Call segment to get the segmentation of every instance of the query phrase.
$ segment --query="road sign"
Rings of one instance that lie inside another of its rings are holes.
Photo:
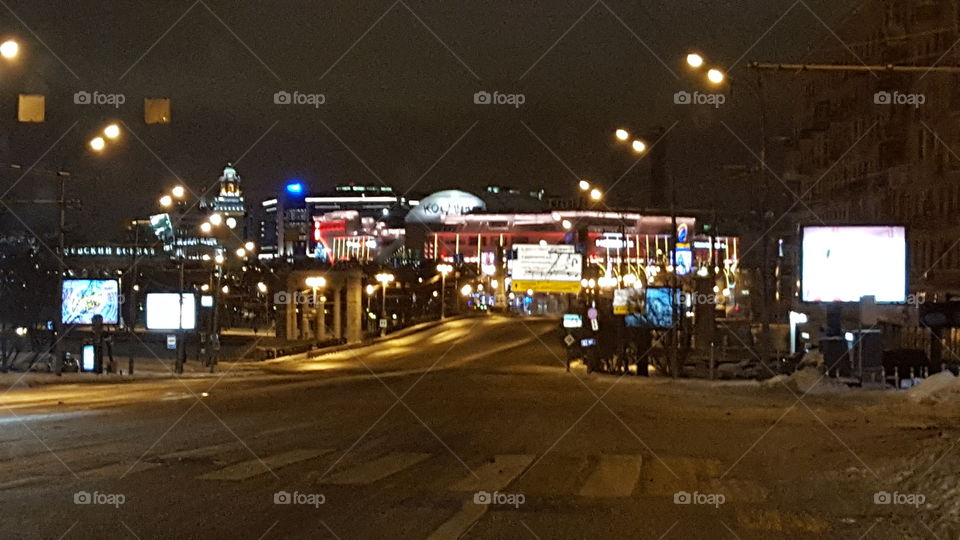
[[[382,328],[387,328],[388,324],[388,320],[386,319],[380,319],[379,322],[379,327]]]
[[[593,331],[598,331],[599,329],[598,319],[591,319],[591,327]]]
[[[582,255],[575,252],[575,247],[571,245],[554,245],[520,244],[515,246],[517,256],[511,265],[512,288],[516,291],[522,291],[574,293],[579,292],[582,272]]]
[[[596,308],[592,307],[588,309],[587,314],[589,319],[593,320],[597,319],[598,315],[598,311]]]
[[[564,343],[569,347],[574,345],[573,344],[577,341],[576,340],[572,335],[568,334],[564,339]]]
[[[176,335],[166,335],[166,345],[168,350],[173,350],[177,348],[177,339]]]

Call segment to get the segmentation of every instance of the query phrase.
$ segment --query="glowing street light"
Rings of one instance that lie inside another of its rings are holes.
[[[257,288],[260,293],[265,294],[266,294],[268,290],[267,285],[263,282],[258,282],[257,284]]]
[[[372,285],[373,284],[368,284],[366,287],[366,292],[369,296],[374,294],[376,290],[376,286]]]
[[[235,252],[238,258],[243,258],[247,256],[247,251],[243,248],[237,248]]]
[[[707,72],[707,77],[710,82],[714,84],[719,84],[723,82],[725,78],[725,76],[723,72],[717,69],[713,68]]]
[[[386,335],[387,328],[384,324],[387,315],[386,312],[386,303],[387,285],[395,279],[392,274],[386,272],[382,272],[375,275],[375,279],[382,285],[382,300],[381,325],[381,337]]]
[[[0,46],[0,56],[6,59],[11,60],[17,57],[19,53],[19,44],[14,40],[5,40]]]
[[[453,266],[449,264],[444,263],[436,265],[437,270],[441,275],[441,301],[440,318],[442,321],[445,317],[445,292],[446,288],[445,283],[447,275],[453,271]]]
[[[590,191],[590,197],[593,201],[597,201],[601,200],[603,195],[601,191],[599,189],[595,188]]]
[[[629,132],[624,129],[616,129],[615,134],[616,138],[621,141],[626,141],[629,137]]]
[[[97,152],[103,151],[105,147],[105,140],[101,137],[97,136],[92,139],[89,144],[92,149]]]
[[[212,227],[211,223],[208,222],[204,222],[200,225],[200,229],[203,233],[208,234],[212,231]]]
[[[171,206],[173,201],[172,202],[172,197],[169,195],[163,195],[159,200],[159,202],[160,206],[166,208]]]
[[[703,57],[696,53],[689,53],[686,57],[686,61],[688,65],[693,68],[699,68],[703,65],[704,61]]]
[[[306,286],[316,289],[317,288],[322,288],[326,286],[326,279],[321,276],[312,276],[306,278],[305,281]]]
[[[570,230],[573,226],[571,221],[565,218],[562,222],[562,228],[566,230]]]
[[[255,246],[254,242],[250,241],[249,241],[244,244],[244,247],[246,250],[251,252],[255,250]]]
[[[461,294],[466,297],[470,296],[472,294],[473,290],[472,286],[469,284],[465,284],[461,289]]]
[[[223,222],[223,216],[218,213],[214,213],[210,215],[209,219],[210,223],[214,226],[220,226]]]
[[[638,139],[633,141],[631,145],[633,150],[637,153],[642,153],[647,150],[647,146],[645,142]]]
[[[116,139],[120,134],[120,127],[116,124],[111,124],[104,128],[104,135],[109,139]]]
[[[171,191],[172,194],[175,198],[180,199],[184,198],[186,191],[184,187],[180,185],[176,185]]]
[[[223,255],[221,254],[217,254],[214,259],[216,264],[221,265],[224,263],[225,259]]]
[[[586,180],[580,180],[578,186],[579,184],[579,189],[582,191],[586,191],[590,190],[591,186],[591,184]]]
[[[237,227],[238,223],[238,221],[233,216],[227,218],[226,222],[227,226],[231,229],[235,229]]]

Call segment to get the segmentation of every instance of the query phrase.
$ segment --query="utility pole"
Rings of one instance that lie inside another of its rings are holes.
[[[184,341],[183,316],[183,305],[184,285],[185,279],[184,275],[185,257],[182,252],[180,256],[179,275],[179,285],[178,290],[179,310],[175,367],[176,374],[182,374],[184,369],[184,363],[186,352]]]

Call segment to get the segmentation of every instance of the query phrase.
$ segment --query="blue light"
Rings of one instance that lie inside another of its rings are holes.
[[[286,190],[289,194],[294,195],[299,195],[303,193],[304,187],[303,183],[298,181],[294,181],[287,184],[286,186]]]

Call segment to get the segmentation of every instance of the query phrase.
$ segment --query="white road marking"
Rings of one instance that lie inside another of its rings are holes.
[[[528,467],[536,457],[535,455],[499,455],[494,457],[494,460],[474,469],[473,474],[469,474],[449,488],[452,491],[462,491],[467,492],[484,490],[489,491],[495,491],[503,489]]]
[[[213,472],[202,475],[198,478],[204,480],[215,480],[236,481],[245,480],[290,465],[333,452],[332,449],[315,450],[311,449],[297,449],[258,459],[254,459],[235,464]]]
[[[602,455],[597,466],[581,488],[579,494],[586,497],[629,497],[632,493],[640,476],[642,464],[642,457],[638,455]]]
[[[322,482],[328,484],[353,485],[363,485],[370,484],[397,473],[414,465],[430,457],[430,454],[412,453],[392,453],[332,475]]]
[[[497,455],[493,460],[477,468],[473,472],[451,486],[450,491],[473,492],[483,491],[492,492],[502,490],[517,478],[535,459],[536,455]],[[489,504],[476,504],[474,495],[470,495],[469,500],[465,501],[461,510],[444,523],[430,535],[429,540],[444,540],[458,538],[473,526],[489,509]]]
[[[92,469],[79,472],[79,476],[83,478],[95,478],[99,479],[118,478],[131,474],[148,470],[161,466],[161,464],[141,461],[134,466],[132,470],[130,464],[126,463],[116,463]]]
[[[231,442],[203,447],[194,448],[181,450],[165,454],[159,456],[160,459],[166,460],[195,459],[213,456],[225,452],[239,449],[241,445],[238,440]]]
[[[427,540],[444,540],[457,539],[487,512],[488,505],[476,504],[472,500],[465,502],[461,510],[432,533]]]

